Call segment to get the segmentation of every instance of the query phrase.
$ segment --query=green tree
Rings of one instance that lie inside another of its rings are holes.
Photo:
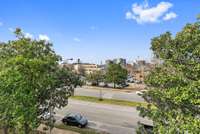
[[[106,82],[109,82],[114,84],[114,88],[116,88],[116,84],[119,85],[123,86],[121,85],[125,84],[126,78],[127,80],[127,76],[128,74],[126,69],[125,69],[119,64],[110,63],[108,66],[108,68],[107,68],[105,76]]]
[[[149,74],[145,81],[146,85],[147,85],[149,90],[142,95],[149,105],[146,107],[138,107],[141,116],[147,117],[153,121],[154,129],[154,133],[165,134],[176,134],[180,133],[184,134],[188,133],[191,134],[195,134],[200,133],[200,69],[200,22],[195,22],[197,23],[188,24],[179,32],[174,37],[168,32],[152,39],[152,48],[154,55],[162,61],[161,64],[156,66],[154,70]]]
[[[54,52],[52,48],[52,44],[43,40],[33,40],[29,38],[25,38],[24,34],[21,31],[21,29],[16,29],[15,33],[17,38],[16,40],[9,41],[6,43],[1,43],[0,48],[0,93],[1,106],[0,111],[0,120],[6,128],[14,127],[21,133],[28,134],[32,130],[38,127],[41,122],[38,118],[42,114],[47,111],[53,111],[55,107],[60,108],[67,105],[67,100],[73,90],[79,83],[79,78],[74,74],[68,70],[63,68],[59,68],[59,62],[61,61],[61,57]],[[7,131],[5,128],[5,133]]]
[[[74,93],[74,88],[82,84],[78,75],[74,74],[73,72],[66,68],[60,68],[52,72],[52,84],[49,84],[50,87],[44,92],[43,91],[41,96],[43,96],[39,102],[41,109],[39,110],[43,113],[48,112],[46,113],[50,113],[50,117],[48,120],[47,125],[51,126],[50,127],[50,131],[53,128],[54,124],[54,116],[53,112],[55,108],[59,108],[59,109],[67,105],[68,103],[68,97],[72,96]],[[47,94],[49,95],[44,95]]]
[[[95,71],[95,72],[88,74],[86,77],[87,80],[93,84],[91,85],[98,86],[99,86],[99,83],[104,81],[104,72],[102,71]]]

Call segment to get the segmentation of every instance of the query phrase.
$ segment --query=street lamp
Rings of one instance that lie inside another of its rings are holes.
[[[68,63],[68,61],[72,61],[73,59],[74,58],[71,58],[64,60],[63,64],[64,63]]]
[[[66,60],[71,60],[72,62],[73,58],[71,58]]]

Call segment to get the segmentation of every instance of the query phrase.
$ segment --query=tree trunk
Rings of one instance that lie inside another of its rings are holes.
[[[13,134],[17,134],[16,131],[15,127],[14,129],[13,127]]]
[[[102,101],[103,100],[102,93],[102,88],[100,88],[99,96],[99,100]]]
[[[8,126],[6,125],[4,126],[3,127],[3,134],[8,134]]]
[[[50,105],[50,119],[49,117],[50,121],[49,124],[50,122],[49,127],[49,134],[51,134],[52,128],[51,124],[52,126],[52,109]],[[51,101],[52,97],[51,97],[50,102],[51,104]]]
[[[24,123],[24,134],[29,134],[29,125],[26,123]]]
[[[97,82],[97,86],[99,86],[99,81],[97,79],[96,84]]]
[[[74,90],[71,91],[71,96],[74,96]]]
[[[116,88],[116,85],[114,81],[114,88]]]

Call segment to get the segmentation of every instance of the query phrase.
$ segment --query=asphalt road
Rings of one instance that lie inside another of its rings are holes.
[[[137,122],[139,121],[148,124],[153,124],[149,120],[139,117],[138,112],[135,107],[128,107],[113,105],[105,104],[101,104],[89,102],[74,100],[69,100],[69,105],[60,110],[56,111],[57,115],[60,119],[68,113],[79,113],[86,117],[89,120],[88,127],[103,131],[109,132],[111,134],[135,134],[135,130],[137,127]]]
[[[103,89],[102,92],[102,94],[103,98],[114,99],[125,100],[129,101],[144,102],[143,98],[141,98],[141,97],[137,95],[135,91],[129,92],[131,91],[127,92],[126,92],[118,90],[107,89]],[[82,87],[84,88],[76,88],[75,91],[75,95],[87,96],[98,97],[100,96],[100,90],[98,89],[94,89],[88,88]]]

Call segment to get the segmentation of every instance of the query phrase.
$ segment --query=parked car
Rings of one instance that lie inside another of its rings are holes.
[[[135,79],[135,83],[138,84],[142,84],[142,81],[136,80]]]
[[[106,83],[102,82],[101,83],[100,81],[99,86],[104,87],[106,86]]]
[[[69,114],[65,116],[62,120],[62,122],[66,125],[68,125],[77,126],[81,128],[84,127],[88,124],[88,120],[86,118],[79,114]]]
[[[137,96],[138,95],[141,95],[148,90],[139,90],[141,91],[136,91]]]
[[[128,87],[130,85],[127,83],[123,83],[121,86],[121,88]]]
[[[40,116],[40,118],[42,121],[46,121],[50,119],[51,116],[52,119],[54,123],[56,120],[54,116],[55,114],[55,112],[52,113],[50,117],[50,113],[48,112],[46,112]]]
[[[132,79],[127,79],[127,82],[130,83],[134,83],[134,80]]]
[[[134,83],[134,81],[133,77],[127,77],[127,80],[125,80],[129,83]]]
[[[146,124],[142,123],[140,123],[143,127],[144,128],[144,132],[141,133],[143,134],[153,134],[153,126],[151,125]]]

